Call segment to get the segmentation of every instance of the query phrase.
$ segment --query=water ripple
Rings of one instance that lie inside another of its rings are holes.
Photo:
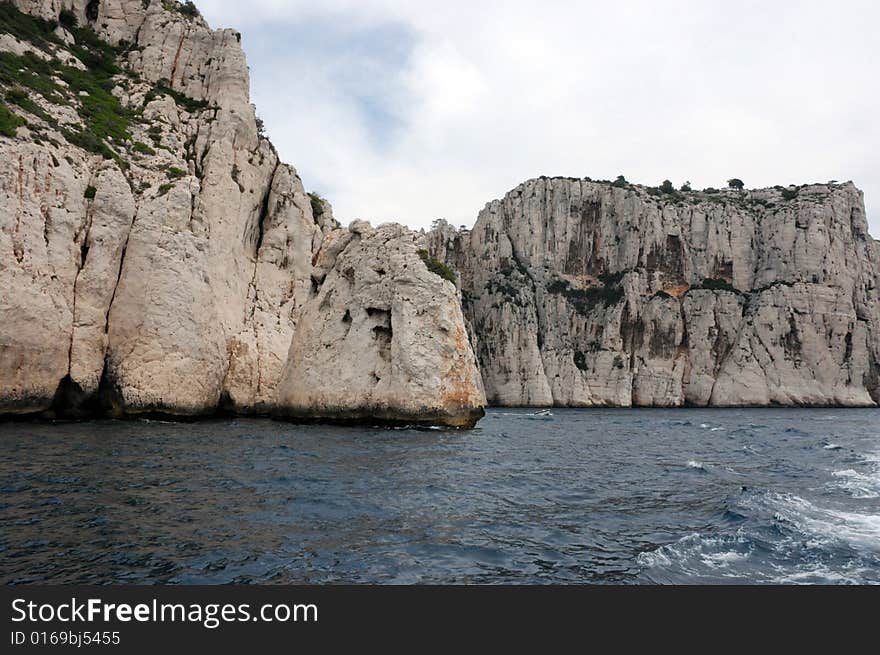
[[[476,431],[360,429],[242,420],[179,424],[150,421],[50,425],[0,423],[0,581],[4,584],[50,583],[112,584],[318,583],[339,582],[420,583],[880,583],[880,467],[875,410],[591,410],[556,410],[544,417],[525,410],[492,411]]]

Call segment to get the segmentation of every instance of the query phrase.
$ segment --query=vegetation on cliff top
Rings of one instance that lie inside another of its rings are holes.
[[[694,205],[705,202],[722,205],[732,205],[746,208],[765,209],[773,209],[780,201],[792,201],[799,198],[814,201],[826,196],[829,189],[842,185],[836,180],[812,184],[796,185],[785,187],[779,185],[769,188],[747,190],[742,180],[735,178],[728,180],[724,189],[709,187],[702,189],[694,189],[689,181],[684,182],[677,190],[670,180],[664,180],[659,187],[632,183],[620,174],[615,180],[595,179],[588,177],[579,178],[562,176],[551,177],[541,176],[535,179],[543,181],[564,180],[574,182],[585,182],[609,186],[613,188],[632,190],[669,203],[682,205],[686,203]],[[801,194],[805,190],[809,190],[808,194]]]
[[[324,204],[326,201],[321,195],[315,192],[309,192],[308,194],[314,218],[320,217],[324,212]]]
[[[202,16],[195,4],[190,0],[183,2],[178,2],[175,0],[162,0],[162,5],[165,10],[175,12],[183,15],[189,18],[194,18]]]

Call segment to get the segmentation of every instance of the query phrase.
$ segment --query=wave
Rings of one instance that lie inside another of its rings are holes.
[[[847,469],[836,471],[832,474],[836,479],[836,486],[849,492],[852,497],[860,499],[871,499],[880,498],[880,478],[876,475],[861,473],[852,469]]]
[[[771,500],[776,506],[775,520],[782,522],[787,522],[804,535],[825,544],[842,544],[858,550],[880,553],[880,515],[865,514],[841,511],[819,507],[800,497],[789,494],[771,494]]]
[[[709,536],[694,532],[674,543],[661,546],[655,550],[641,553],[637,558],[637,564],[644,568],[646,577],[651,581],[663,583],[672,582],[676,583],[723,579],[733,580],[745,578],[744,570],[750,568],[749,561],[757,547],[748,536],[738,531],[732,535]]]
[[[772,492],[746,492],[734,502],[733,512],[744,517],[743,521],[714,533],[700,532],[688,534],[677,541],[640,554],[636,561],[643,569],[642,575],[649,581],[684,583],[721,580],[771,584],[854,584],[880,583],[880,516],[820,507],[799,496]]]
[[[835,479],[835,486],[847,492],[854,498],[861,499],[873,499],[880,498],[880,453],[867,455],[862,457],[862,462],[866,470],[856,470],[852,468],[835,471],[831,474]]]

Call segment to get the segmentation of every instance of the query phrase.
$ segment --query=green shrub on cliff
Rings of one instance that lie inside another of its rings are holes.
[[[4,104],[0,103],[0,134],[7,137],[14,137],[16,134],[16,129],[21,126],[25,125],[25,120],[7,108]]]
[[[175,0],[162,0],[162,5],[165,10],[175,12],[183,15],[189,18],[195,18],[201,15],[195,4],[190,0],[183,2],[178,2]]]
[[[106,158],[115,158],[115,153],[110,143],[118,145],[131,139],[129,129],[132,116],[111,92],[115,85],[113,77],[121,72],[118,59],[125,46],[114,46],[104,41],[90,28],[77,28],[69,16],[65,18],[66,27],[74,35],[75,43],[66,47],[52,31],[57,25],[21,13],[9,3],[0,3],[0,31],[10,33],[46,50],[50,50],[49,43],[65,47],[86,66],[85,71],[65,64],[55,58],[46,59],[29,52],[21,56],[8,52],[0,52],[0,84],[13,90],[14,97],[22,108],[50,123],[55,121],[28,97],[13,89],[28,89],[53,104],[76,107],[83,124],[77,128],[64,128],[61,132],[70,143]],[[66,88],[54,80],[62,79]]]
[[[170,87],[169,81],[163,79],[158,82],[155,87],[146,94],[143,103],[145,106],[161,95],[167,95],[171,97],[179,107],[190,113],[194,113],[206,109],[210,106],[207,101],[194,99],[181,92]]]
[[[549,283],[546,288],[549,293],[563,295],[570,305],[581,315],[587,315],[595,308],[600,306],[609,307],[616,305],[625,298],[625,291],[619,284],[623,274],[614,275],[608,277],[608,283],[603,282],[602,286],[589,287],[585,289],[572,288],[569,282],[563,279],[557,279]]]
[[[78,27],[78,20],[76,14],[72,11],[68,9],[62,9],[59,16],[59,21],[61,25],[67,29],[74,29]]]
[[[58,39],[52,31],[58,26],[54,21],[49,21],[34,17],[20,11],[9,1],[0,2],[0,33],[6,33],[11,34],[22,40],[27,41],[42,49],[48,49],[48,43],[57,43]]]
[[[143,142],[138,141],[133,144],[132,150],[137,153],[152,156],[156,154],[155,150]]]
[[[457,280],[456,274],[452,269],[442,262],[430,256],[430,254],[427,250],[421,249],[417,252],[429,271],[444,279],[456,284]]]
[[[52,80],[57,68],[52,64],[30,52],[20,56],[14,54],[10,52],[0,52],[0,85],[6,88],[24,88],[32,90],[54,104],[61,104],[65,101],[63,89]],[[56,59],[54,63],[59,65]]]
[[[47,122],[52,122],[51,116],[32,100],[30,96],[24,89],[16,87],[11,89],[6,92],[6,99],[9,103],[17,106],[29,113]]]
[[[691,288],[695,289],[712,290],[721,291],[727,291],[735,293],[741,293],[729,282],[722,278],[705,278],[701,284]]]

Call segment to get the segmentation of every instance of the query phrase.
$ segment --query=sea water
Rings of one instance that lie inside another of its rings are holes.
[[[184,424],[145,421],[68,424],[0,423],[0,584],[219,583],[880,583],[880,411],[781,409],[703,410],[554,410],[548,415],[508,409],[490,411],[475,431],[393,429],[298,425],[262,420],[221,420]]]

